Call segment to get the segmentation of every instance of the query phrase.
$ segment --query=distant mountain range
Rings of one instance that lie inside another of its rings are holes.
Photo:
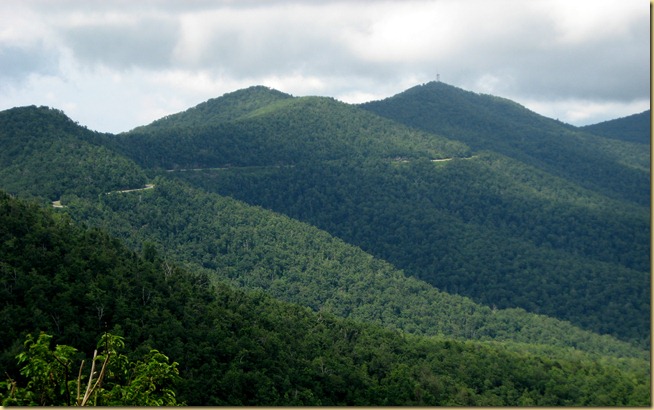
[[[510,352],[543,360],[582,360],[583,367],[594,361],[633,376],[650,369],[650,161],[649,112],[586,127],[574,127],[536,114],[507,99],[472,93],[437,81],[421,85],[381,101],[353,106],[325,97],[295,97],[260,85],[224,95],[121,135],[100,134],[79,126],[60,111],[44,107],[23,107],[0,112],[0,189],[21,198],[30,198],[49,208],[55,200],[60,208],[47,210],[46,218],[67,216],[72,222],[102,229],[154,264],[151,281],[168,280],[166,275],[182,265],[192,284],[194,274],[253,306],[262,291],[269,313],[309,308],[310,319],[289,318],[288,329],[274,329],[285,341],[290,333],[309,343],[299,320],[315,320],[316,315],[333,315],[334,326],[348,326],[350,322],[415,335],[416,344],[434,337],[462,344],[465,339],[494,352]],[[49,330],[70,344],[77,328],[84,344],[98,339],[90,325],[95,308],[25,322],[9,318],[19,308],[17,292],[2,310],[6,328],[3,345],[2,366],[10,366],[12,354],[27,331]],[[183,397],[203,397],[187,404],[289,404],[295,402],[259,392],[247,400],[239,392],[206,392],[196,368],[187,371]],[[174,331],[139,317],[145,327],[132,340],[134,349],[147,340],[175,352],[177,362],[200,360],[199,348],[190,341],[194,354],[175,346]],[[368,399],[357,402],[371,386],[358,390],[342,401],[323,392],[327,381],[313,378],[296,404],[385,404]],[[39,267],[20,262],[26,256],[6,240],[0,265],[6,292],[15,272],[40,275]],[[128,299],[124,308],[107,299],[108,325],[134,332]],[[477,388],[475,403],[518,404],[493,389]],[[226,378],[227,365],[246,371],[225,351],[213,370],[218,378]],[[41,303],[32,298],[23,309],[53,311],[58,300],[73,303],[67,295]],[[149,292],[158,306],[170,297],[169,314],[182,321],[172,296]],[[386,395],[386,404],[420,404],[413,391],[404,402],[398,392]],[[224,320],[207,312],[206,322],[194,321],[192,326],[210,326]],[[59,278],[66,263],[52,261],[48,274]],[[368,376],[387,384],[390,373],[374,373],[366,361]],[[39,292],[24,281],[20,297]],[[261,378],[279,393],[283,381]],[[421,404],[458,403],[453,396]],[[94,293],[112,292],[94,279]],[[16,231],[5,227],[4,238],[21,238]],[[459,393],[472,385],[457,378]],[[146,299],[145,284],[140,285],[142,304]],[[432,396],[438,388],[421,384]],[[547,403],[539,393],[533,397],[536,403]],[[104,273],[108,264],[90,267]],[[302,369],[286,370],[302,378]],[[319,355],[305,344],[307,355]],[[67,292],[65,285],[49,292]],[[78,281],[74,288],[88,293]],[[99,304],[96,295],[86,302]]]

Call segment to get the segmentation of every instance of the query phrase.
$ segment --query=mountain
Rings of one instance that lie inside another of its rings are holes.
[[[1,112],[0,144],[15,151],[5,157],[9,167],[24,164],[23,174],[0,174],[0,188],[12,184],[15,195],[36,197],[43,203],[59,198],[63,208],[37,211],[6,198],[1,273],[7,300],[1,311],[9,345],[2,349],[2,363],[9,363],[28,331],[55,331],[62,342],[84,347],[96,339],[106,317],[113,330],[134,338],[130,349],[160,348],[186,372],[180,391],[195,404],[553,404],[649,403],[645,380],[649,380],[649,207],[601,188],[587,187],[571,178],[490,148],[481,150],[448,135],[418,130],[358,107],[319,97],[298,98],[257,86],[208,101],[202,114],[182,113],[122,135],[98,134],[80,127],[57,110],[32,107]],[[570,129],[588,151],[603,152],[613,165],[638,173],[648,169],[630,144]],[[496,363],[512,363],[491,380]],[[101,228],[87,232],[74,222]],[[81,147],[70,157],[65,147]],[[533,375],[519,381],[513,374]],[[113,163],[123,169],[102,168]],[[53,157],[45,162],[42,150]]]
[[[613,153],[598,149],[588,142],[594,138],[569,125],[539,115],[509,100],[493,96],[473,93],[439,82],[431,82],[407,90],[384,100],[362,104],[361,107],[383,116],[418,129],[439,134],[464,142],[476,150],[490,150],[532,165],[552,174],[569,180],[583,187],[597,191],[612,198],[630,201],[645,206],[649,205],[650,189],[649,173],[634,169],[616,160]]]
[[[280,92],[256,87],[227,95],[182,113],[167,117],[164,123],[169,127],[163,127],[157,122],[150,126],[142,127],[112,139],[113,147],[145,167],[158,167],[166,169],[183,169],[239,166],[280,166],[308,162],[339,160],[362,161],[374,158],[407,158],[424,157],[432,159],[467,155],[468,149],[465,145],[422,132],[416,131],[330,98],[321,97],[277,98]],[[209,115],[203,125],[198,127],[194,114],[201,111]],[[258,101],[271,101],[267,106],[259,106]],[[250,103],[251,98],[258,103]]]
[[[316,226],[402,269],[408,275],[417,277],[444,291],[468,296],[479,303],[500,308],[518,307],[567,320],[587,329],[646,344],[649,336],[649,278],[647,266],[649,224],[646,211],[632,207],[614,207],[607,201],[595,208],[592,195],[572,197],[567,201],[547,198],[563,184],[547,187],[541,196],[531,192],[532,175],[509,174],[500,179],[497,174],[525,169],[504,159],[486,156],[473,160],[451,161],[444,165],[418,163],[395,168],[391,165],[365,169],[335,165],[269,170],[241,170],[184,172],[175,175],[200,187],[283,213]],[[480,175],[488,175],[471,186],[470,179]]]
[[[67,212],[92,226],[99,226],[128,241],[136,248],[149,241],[159,245],[160,252],[198,272],[205,272],[210,277],[240,288],[262,290],[278,299],[308,307],[315,310],[421,335],[440,335],[462,339],[491,340],[554,345],[565,348],[573,346],[578,349],[597,354],[621,357],[642,357],[642,351],[610,337],[602,337],[579,329],[565,322],[527,313],[520,309],[498,310],[476,304],[467,298],[440,292],[422,281],[406,277],[394,267],[313,227],[274,213],[246,205],[232,199],[204,193],[187,185],[158,177],[154,182],[155,188],[141,193],[102,196],[97,203],[83,200],[67,202]]]
[[[146,127],[137,127],[134,132],[147,128],[152,129],[161,129],[182,124],[186,127],[202,127],[237,119],[270,104],[292,98],[292,96],[264,86],[255,86],[225,94],[219,98],[211,99],[183,112],[167,116],[153,122]]]
[[[582,355],[551,359],[541,355],[516,353],[500,346],[440,339],[416,338],[371,325],[345,321],[324,313],[315,313],[301,307],[278,302],[262,294],[246,294],[223,286],[212,286],[206,276],[193,274],[174,266],[150,249],[140,256],[101,231],[78,227],[64,216],[0,193],[1,297],[0,363],[12,383],[23,383],[12,357],[18,353],[26,332],[54,332],[56,344],[73,344],[89,354],[99,333],[108,331],[124,337],[128,355],[157,348],[179,364],[181,378],[174,387],[179,401],[192,405],[644,405],[650,401],[643,371],[623,370]],[[12,396],[11,389],[0,392],[0,401]]]
[[[144,172],[132,161],[96,143],[100,135],[81,127],[66,116],[63,112],[45,107],[32,106],[16,108],[0,112],[0,179],[3,189],[12,192],[31,195],[53,201],[58,200],[64,193],[87,197],[114,190],[143,186],[147,178]]]
[[[446,336],[467,339],[514,341],[524,343],[551,344],[562,347],[573,347],[598,354],[622,357],[639,357],[642,353],[623,343],[584,332],[569,324],[518,310],[494,310],[474,303],[466,298],[440,292],[422,281],[407,278],[394,267],[305,224],[227,198],[207,194],[197,189],[171,181],[167,173],[151,181],[150,188],[111,191],[95,196],[79,196],[74,192],[63,194],[61,210],[82,223],[100,227],[123,239],[135,249],[141,249],[144,243],[154,244],[163,254],[213,278],[246,289],[262,289],[276,298],[340,316],[374,323],[418,334]],[[48,139],[58,125],[46,126],[51,120],[44,116],[42,126],[47,132],[38,132],[39,127],[33,127],[32,138]],[[69,138],[88,139],[87,131],[80,127],[68,129]],[[512,330],[506,331],[507,322]]]
[[[648,110],[641,113],[582,127],[581,129],[590,133],[604,137],[623,141],[651,145],[651,112]]]
[[[566,320],[594,332],[608,334],[646,346],[649,342],[649,208],[634,199],[649,196],[648,173],[624,146],[598,145],[599,138],[533,113],[508,100],[473,94],[438,82],[406,91],[401,107],[416,107],[414,113],[434,94],[451,105],[451,115],[435,114],[451,123],[440,135],[412,129],[368,113],[357,107],[318,97],[290,98],[274,102],[237,119],[200,129],[180,122],[167,130],[146,127],[118,138],[115,143],[120,151],[144,166],[168,168],[168,176],[180,178],[204,189],[261,206],[316,226],[345,241],[355,245],[446,292],[465,295],[482,304],[502,308],[520,308]],[[594,164],[594,183],[588,184],[580,167],[567,163],[572,157]],[[630,198],[622,198],[610,184],[599,185],[619,174],[620,187]],[[624,166],[625,161],[637,162],[638,166]],[[426,110],[419,118],[431,118]]]

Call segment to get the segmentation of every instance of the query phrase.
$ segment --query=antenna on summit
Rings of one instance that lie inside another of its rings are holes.
[[[440,74],[437,73],[436,80],[438,82],[440,82]]]

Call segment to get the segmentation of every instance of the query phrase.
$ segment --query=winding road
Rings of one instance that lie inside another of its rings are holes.
[[[121,190],[106,192],[105,195],[108,195],[118,193],[125,193],[141,191],[152,189],[156,186],[153,184],[147,184],[142,188],[141,188]],[[61,200],[55,200],[57,201],[52,201],[52,207],[55,208],[64,208],[67,207],[61,204]]]

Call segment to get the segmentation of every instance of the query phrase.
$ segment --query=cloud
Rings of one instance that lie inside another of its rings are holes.
[[[568,121],[580,125],[586,125],[598,123],[608,119],[615,119],[642,112],[646,110],[650,109],[649,100],[637,100],[626,102],[591,100],[570,99],[558,100],[533,100],[525,99],[522,104],[532,110],[548,117],[561,120],[564,118]]]
[[[122,16],[116,19],[106,18],[99,22],[88,21],[64,28],[61,33],[65,46],[71,50],[79,63],[93,65],[98,64],[118,69],[123,69],[127,67],[137,67],[149,69],[167,68],[170,64],[179,34],[179,23],[170,17],[162,18],[144,18],[134,19],[129,16]]]
[[[182,34],[176,50],[176,61],[180,66],[194,69],[211,67],[223,73],[252,77],[257,76],[282,75],[301,71],[318,74],[330,74],[348,71],[356,62],[356,57],[349,54],[338,33],[339,29],[348,19],[347,9],[306,4],[288,4],[275,8],[228,8],[198,13],[188,13],[180,17],[182,24]]]
[[[76,120],[103,131],[123,131],[236,89],[261,83],[295,95],[326,95],[354,103],[386,97],[435,78],[465,89],[508,97],[542,113],[555,113],[561,120],[576,123],[593,119],[606,120],[649,102],[649,3],[645,0],[424,0],[402,1],[308,1],[116,0],[93,2],[78,0],[5,0],[0,3],[0,80],[0,110],[25,102],[69,107]]]
[[[29,75],[53,75],[57,73],[57,54],[43,44],[40,44],[32,47],[24,47],[8,46],[0,48],[0,80],[1,84],[8,85],[15,82],[23,83]]]

